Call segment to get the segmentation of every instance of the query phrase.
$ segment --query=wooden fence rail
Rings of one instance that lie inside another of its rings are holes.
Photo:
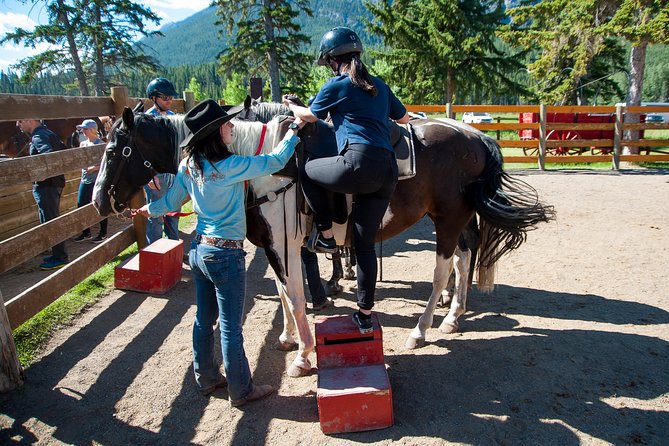
[[[520,148],[534,153],[521,156],[515,155],[508,155],[503,158],[506,163],[537,163],[540,169],[544,169],[546,163],[567,163],[612,162],[612,169],[620,169],[620,161],[638,162],[661,161],[669,161],[669,151],[657,149],[669,147],[669,139],[624,138],[627,131],[650,130],[669,130],[669,122],[659,123],[638,123],[638,115],[653,112],[669,113],[669,106],[639,106],[633,107],[615,106],[562,106],[528,105],[507,106],[501,105],[446,105],[408,105],[407,109],[412,112],[443,113],[452,118],[458,113],[479,112],[515,114],[514,121],[522,113],[534,113],[538,115],[537,122],[506,122],[469,124],[482,131],[496,131],[498,136],[503,131],[516,131],[529,130],[538,132],[538,137],[525,139],[504,139],[496,138],[499,145],[504,148]],[[615,115],[615,121],[607,123],[577,122],[548,122],[548,117],[555,113],[566,114],[604,114]],[[550,153],[556,148],[588,148],[593,151],[606,148],[611,154],[603,154],[558,156]],[[580,131],[610,131],[613,135],[613,139],[589,139],[578,137]],[[553,132],[573,131],[576,137],[565,140],[561,139],[552,139]],[[644,154],[623,154],[623,147],[632,148],[641,147],[654,153]],[[636,122],[625,122],[634,120],[636,115]]]
[[[8,298],[5,303],[1,298],[0,325],[0,355],[3,359],[3,365],[0,369],[0,384],[3,391],[8,391],[20,384],[22,377],[12,337],[11,330],[28,320],[85,278],[103,266],[137,240],[143,241],[145,222],[135,218],[136,227],[130,225],[84,255],[72,260],[68,265],[16,296]],[[81,168],[100,162],[105,146],[101,144],[92,147],[76,148],[0,162],[0,190],[12,189],[18,192],[13,196],[5,196],[0,199],[0,208],[11,213],[34,208],[29,199],[32,182],[64,173],[69,180],[65,187],[66,199],[60,208],[71,206],[71,194],[78,186]],[[138,100],[129,98],[126,87],[116,87],[109,98],[37,96],[0,94],[0,121],[12,121],[22,119],[52,119],[115,115],[120,116],[124,106],[133,106]],[[58,243],[68,239],[102,219],[90,204],[74,210],[44,224],[35,226],[0,242],[0,273],[19,265]],[[22,228],[28,225],[18,214],[14,219]],[[186,100],[176,105],[183,111]]]

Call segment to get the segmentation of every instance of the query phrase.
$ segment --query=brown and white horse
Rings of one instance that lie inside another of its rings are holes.
[[[469,258],[459,258],[456,252],[459,236],[475,212],[479,215],[481,244],[479,267],[492,268],[501,255],[520,246],[529,231],[539,223],[551,220],[555,216],[552,207],[541,204],[533,187],[503,172],[501,151],[494,140],[454,121],[442,122],[430,119],[413,120],[417,176],[398,184],[378,234],[377,239],[395,236],[428,215],[436,226],[436,263],[433,279],[433,288],[425,311],[407,340],[407,346],[414,347],[420,345],[432,324],[433,312],[450,275],[455,254],[457,262],[468,262]],[[257,197],[268,197],[247,212],[248,237],[251,242],[263,247],[276,274],[276,283],[283,307],[284,325],[280,341],[286,348],[298,344],[298,354],[287,371],[290,376],[300,376],[311,372],[309,356],[314,348],[314,340],[306,317],[300,253],[304,237],[308,234],[308,218],[298,210],[298,192],[293,179],[277,176],[265,176],[252,181],[251,185]],[[175,173],[178,145],[185,134],[181,117],[157,118],[135,115],[128,109],[123,116],[123,122],[112,133],[95,187],[93,201],[101,215],[123,211],[132,195],[148,182],[156,170]],[[268,123],[235,123],[235,152],[244,155],[254,155],[264,132],[264,141],[260,146],[260,152],[268,153],[285,132],[290,119],[277,118]],[[317,133],[323,130],[317,122],[305,126],[299,133],[306,150]],[[458,277],[460,289],[466,289],[466,277]],[[340,230],[336,235],[342,243]]]

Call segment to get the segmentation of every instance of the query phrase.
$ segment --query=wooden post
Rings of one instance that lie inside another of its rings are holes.
[[[124,107],[129,106],[129,97],[127,87],[123,86],[117,86],[111,88],[111,96],[113,103],[114,109],[114,113],[117,118],[121,117],[123,113]]]
[[[11,328],[1,291],[0,293],[0,393],[5,393],[10,391],[23,384],[25,375],[18,358]]]
[[[454,119],[452,111],[452,105],[451,103],[447,103],[446,106],[446,117],[449,118]]]
[[[496,132],[496,139],[499,140],[501,139],[500,135],[501,135],[499,128]],[[501,121],[501,117],[498,116],[496,119],[497,123],[499,124]]]
[[[258,99],[262,97],[263,83],[262,78],[255,77],[251,77],[253,78],[250,78],[250,95],[252,99]]]
[[[623,120],[624,116],[623,111],[623,106],[619,105],[616,105],[616,116],[614,130],[613,156],[612,165],[612,170],[619,170],[620,166],[621,145],[621,141],[623,134]]]
[[[547,118],[547,108],[545,104],[540,104],[539,109],[540,126],[539,129],[539,157],[538,162],[540,170],[545,170],[545,162],[547,142],[546,122]]]
[[[184,106],[184,112],[188,112],[192,107],[196,105],[195,100],[194,93],[190,91],[184,91],[183,94],[183,98],[185,103]]]

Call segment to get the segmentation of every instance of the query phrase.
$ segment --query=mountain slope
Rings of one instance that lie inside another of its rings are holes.
[[[217,19],[215,13],[216,7],[209,7],[177,23],[171,23],[160,29],[164,36],[156,36],[142,39],[141,44],[145,46],[144,51],[153,56],[164,66],[195,65],[216,61],[216,57],[226,46],[226,38],[219,36],[221,27],[214,24]],[[312,39],[312,45],[304,50],[315,53],[318,44],[322,35],[329,29],[336,26],[348,26],[358,32],[363,42],[371,47],[379,44],[379,39],[371,36],[365,30],[362,18],[370,18],[371,16],[363,4],[363,0],[312,0],[313,18],[303,15],[297,18],[303,33]]]

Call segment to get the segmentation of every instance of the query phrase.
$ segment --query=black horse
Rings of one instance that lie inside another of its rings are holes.
[[[416,176],[398,184],[377,236],[379,240],[393,237],[428,215],[434,223],[436,232],[436,264],[433,281],[433,290],[424,313],[407,341],[407,346],[414,347],[424,342],[426,331],[432,324],[434,310],[449,277],[460,234],[475,213],[480,217],[480,247],[479,268],[491,268],[502,255],[518,247],[525,241],[527,233],[539,224],[555,218],[553,208],[540,202],[534,189],[526,183],[504,172],[501,151],[494,140],[466,125],[450,120],[417,119],[412,121],[413,141],[416,151]],[[289,376],[299,376],[310,372],[311,366],[308,357],[315,344],[306,318],[300,252],[304,236],[308,234],[307,216],[299,212],[297,189],[292,178],[269,176],[251,181],[251,186],[262,203],[254,207],[247,222],[249,240],[264,247],[277,276],[276,282],[284,308],[284,329],[280,337],[281,343],[287,347],[294,345],[296,331],[299,344],[298,354],[288,371]],[[176,172],[179,142],[185,137],[183,122],[178,118],[150,118],[140,114],[135,116],[129,109],[123,113],[122,123],[112,132],[94,191],[94,202],[101,215],[123,211],[132,195],[148,182],[155,172]],[[278,118],[267,124],[235,122],[235,150],[238,154],[251,156],[269,151],[283,135],[291,118]],[[306,150],[313,149],[308,145],[322,141],[323,124],[313,123],[305,126],[299,135]],[[460,287],[466,289],[466,277],[459,277]],[[335,231],[338,241],[342,241],[342,232]],[[456,261],[469,262],[468,257]]]

